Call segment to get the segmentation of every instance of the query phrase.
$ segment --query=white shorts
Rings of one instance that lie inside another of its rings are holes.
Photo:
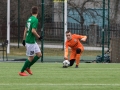
[[[35,56],[33,55],[39,52],[41,52],[41,51],[37,43],[31,44],[26,43],[26,55],[29,56]]]

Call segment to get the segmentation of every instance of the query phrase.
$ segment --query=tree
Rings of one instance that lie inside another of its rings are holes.
[[[68,2],[68,8],[72,10],[74,10],[79,14],[80,18],[79,20],[73,17],[68,14],[68,18],[69,17],[75,20],[79,23],[82,27],[85,21],[84,14],[85,12],[85,14],[89,14],[89,16],[93,18],[97,17],[95,16],[95,12],[97,15],[103,17],[100,15],[94,10],[89,10],[87,9],[93,7],[97,8],[95,7],[100,8],[102,8],[102,0],[67,0]],[[31,0],[20,0],[20,13],[21,23],[23,20],[23,24],[24,23],[26,19],[30,16],[30,10],[33,5],[37,5],[39,8],[39,19],[41,16],[41,0],[35,0],[37,1]],[[54,10],[53,0],[45,0],[45,18],[50,21],[50,18],[54,18],[53,15],[55,13],[61,18],[62,18],[63,11],[61,10],[64,10],[59,8],[62,8],[62,4],[60,2],[61,6],[57,5],[60,7],[55,9]],[[111,20],[115,22],[119,22],[119,16],[120,18],[119,13],[120,13],[119,8],[120,4],[120,0],[110,0],[111,4],[110,9]],[[1,0],[0,3],[0,21],[1,23],[5,23],[6,25],[7,16],[6,11],[7,13],[7,0]],[[13,22],[17,22],[18,14],[18,0],[10,0],[11,4],[11,23]],[[107,0],[105,0],[106,2],[106,8],[107,6]],[[58,20],[62,20],[63,19],[58,19]],[[90,6],[92,7],[89,7]]]
[[[94,4],[98,5],[99,8],[101,5],[99,1],[93,0],[78,0],[74,1],[72,0],[68,0],[68,8],[71,10],[73,10],[77,12],[80,18],[80,19],[74,17],[68,14],[68,18],[69,17],[73,19],[77,22],[80,23],[82,32],[83,34],[83,28],[85,20],[84,15],[84,14],[88,14],[91,18],[95,18],[96,17],[94,13],[96,12],[98,14],[94,9],[91,9],[91,10],[87,8],[91,6],[94,7],[93,4],[96,5]]]
[[[114,0],[110,2],[112,3],[111,10],[112,13],[111,17],[112,15],[111,19],[112,23],[119,23],[119,19],[120,21],[119,17],[120,11],[119,10],[120,4],[120,0]]]

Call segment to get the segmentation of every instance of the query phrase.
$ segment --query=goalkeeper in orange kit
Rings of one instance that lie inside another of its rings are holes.
[[[80,41],[86,41],[87,37],[87,36],[80,35],[76,34],[71,34],[71,32],[70,31],[66,31],[66,35],[67,39],[65,44],[65,48],[64,59],[67,60],[68,60],[68,47],[72,48],[71,49],[70,60],[69,59],[70,63],[70,66],[72,66],[76,60],[76,68],[78,68],[80,61],[80,57],[82,53],[84,50],[84,48]]]

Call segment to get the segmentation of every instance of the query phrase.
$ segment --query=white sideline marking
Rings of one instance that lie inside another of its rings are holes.
[[[41,84],[33,83],[25,84],[21,84],[17,83],[19,84],[13,83],[9,83],[3,84],[5,83],[0,83],[0,86],[5,86],[16,85],[27,86],[25,85],[30,86],[39,86],[37,85],[42,86],[120,86],[120,84]]]

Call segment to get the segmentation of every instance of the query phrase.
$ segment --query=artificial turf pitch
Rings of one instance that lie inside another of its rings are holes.
[[[120,64],[108,63],[110,64],[100,63],[81,63],[79,67],[80,68],[75,68],[75,65],[71,67],[67,68],[62,68],[62,63],[35,63],[32,67],[33,75],[32,75],[25,77],[19,76],[18,73],[20,70],[23,64],[23,62],[19,63],[11,62],[12,63],[4,62],[0,62],[0,90],[120,90]]]

